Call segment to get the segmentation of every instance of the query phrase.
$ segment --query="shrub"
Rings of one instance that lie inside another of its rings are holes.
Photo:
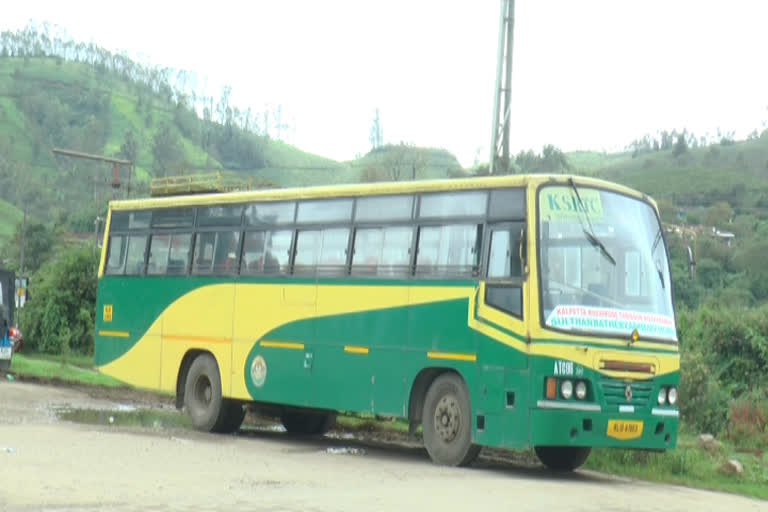
[[[93,352],[97,271],[97,259],[91,248],[77,248],[67,250],[58,259],[43,266],[35,275],[31,281],[30,295],[32,298],[21,312],[21,322],[24,333],[26,346],[33,351],[57,354],[71,351],[84,354]]]
[[[728,389],[719,385],[716,377],[702,353],[695,350],[691,350],[682,352],[681,361],[680,394],[679,399],[682,419],[688,428],[698,433],[711,433],[716,435],[726,429],[728,415],[728,402],[731,397]]]
[[[743,394],[737,399],[731,402],[728,421],[728,437],[740,447],[763,448],[768,445],[768,395],[762,390],[756,391],[754,390]]]

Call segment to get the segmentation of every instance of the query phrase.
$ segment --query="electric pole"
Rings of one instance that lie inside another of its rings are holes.
[[[509,146],[511,90],[511,83],[513,44],[514,10],[514,0],[501,0],[501,8],[498,49],[497,70],[494,100],[493,125],[489,170],[489,174],[505,174],[509,172],[510,166]]]

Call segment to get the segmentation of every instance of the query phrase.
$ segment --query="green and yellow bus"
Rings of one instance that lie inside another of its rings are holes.
[[[568,176],[533,175],[212,193],[111,202],[99,272],[95,359],[100,371],[133,385],[175,393],[178,408],[185,407],[196,429],[227,433],[240,428],[246,404],[279,418],[289,433],[324,434],[340,411],[406,418],[414,432],[421,425],[426,449],[435,462],[448,465],[469,465],[483,446],[524,449],[532,446],[546,467],[569,471],[584,463],[592,446],[666,450],[676,446],[679,417],[677,398],[679,355],[667,248],[655,202],[641,193],[605,181]]]

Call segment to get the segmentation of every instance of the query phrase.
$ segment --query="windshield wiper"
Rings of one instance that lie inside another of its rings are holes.
[[[611,264],[616,265],[616,261],[615,260],[601,241],[592,233],[583,228],[583,232],[585,236],[592,246],[598,248],[604,256],[608,259]]]
[[[582,229],[585,236],[592,246],[598,248],[603,256],[613,265],[616,266],[616,260],[609,252],[604,244],[600,241],[596,235],[585,206],[581,198],[573,178],[569,178],[570,185],[575,194],[581,208],[580,209],[583,213],[589,227],[589,230],[585,227],[580,215],[579,220],[582,225]]]
[[[665,280],[659,263],[657,259],[655,259],[653,255],[658,245],[662,239],[662,231],[661,227],[659,227],[651,249],[651,257],[654,258],[654,264],[656,271],[661,283],[662,289],[665,289]]]

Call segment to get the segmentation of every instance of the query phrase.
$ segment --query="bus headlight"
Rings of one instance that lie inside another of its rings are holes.
[[[677,401],[677,389],[674,387],[670,387],[667,393],[667,399],[669,404],[671,405],[675,405]]]
[[[667,393],[666,388],[662,387],[659,391],[657,401],[659,405],[664,405],[666,402],[667,397]]]
[[[584,381],[578,381],[575,388],[575,394],[578,400],[584,400],[586,396],[587,392],[587,387]]]
[[[561,384],[560,389],[562,398],[566,399],[566,400],[571,398],[573,394],[573,383],[569,380],[564,380]]]

